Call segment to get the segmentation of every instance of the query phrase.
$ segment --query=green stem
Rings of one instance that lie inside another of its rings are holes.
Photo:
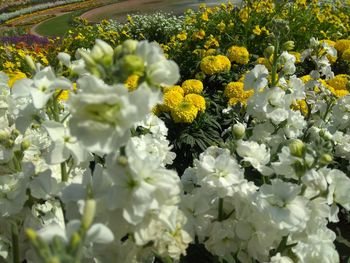
[[[274,87],[277,83],[277,60],[279,45],[279,41],[277,38],[276,41],[273,57],[273,63],[271,79],[271,86]]]
[[[64,162],[60,164],[61,170],[61,178],[62,182],[67,182],[68,180],[69,173],[68,175],[67,171],[66,162]]]
[[[20,255],[19,242],[19,238],[18,229],[16,225],[14,223],[12,226],[12,247],[13,259],[13,263],[20,263]]]
[[[224,206],[224,200],[223,198],[219,198],[218,213],[218,220],[219,222],[223,221],[224,217],[223,204]]]

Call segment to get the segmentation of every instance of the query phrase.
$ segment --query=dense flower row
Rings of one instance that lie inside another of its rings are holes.
[[[47,3],[40,4],[26,8],[21,9],[13,12],[7,13],[2,13],[0,16],[0,22],[4,22],[15,17],[17,17],[25,14],[32,13],[36,11],[42,10],[50,8],[57,6],[64,5],[68,4],[83,1],[81,0],[64,0],[60,1],[56,1]]]

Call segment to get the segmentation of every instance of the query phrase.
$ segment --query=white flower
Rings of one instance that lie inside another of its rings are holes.
[[[295,73],[296,68],[294,64],[296,60],[295,56],[290,54],[286,51],[284,51],[280,56],[278,59],[278,62],[282,64],[282,72],[287,75],[291,75]]]
[[[345,209],[350,210],[350,198],[349,194],[350,184],[350,179],[346,174],[339,170],[335,169],[332,169],[327,175],[327,182],[329,183],[328,198],[328,203],[331,204],[335,202],[343,206]]]
[[[232,195],[231,191],[232,191],[231,187],[240,183],[244,179],[243,172],[235,159],[231,157],[229,150],[211,146],[204,152],[200,156],[199,160],[195,161],[195,165],[198,169],[196,174],[197,178],[197,182],[195,182],[210,191],[215,191],[219,197],[224,197],[227,195]]]
[[[295,253],[300,263],[312,263],[317,262],[332,263],[339,263],[339,256],[337,252],[333,243],[336,237],[335,233],[328,229],[329,228],[323,227],[325,228],[318,228],[316,232],[308,235],[304,240],[298,240],[297,245],[292,248],[293,253]]]
[[[248,162],[256,169],[260,172],[265,175],[271,175],[272,173],[272,169],[266,166],[270,161],[270,152],[266,145],[262,144],[258,144],[257,142],[251,141],[245,141],[239,140],[241,141],[238,141],[236,150],[239,156],[240,156],[244,159],[243,160]]]
[[[135,126],[136,127],[140,126],[148,130],[153,136],[158,137],[166,137],[168,133],[168,129],[163,121],[154,114],[152,113],[150,113],[146,115],[146,117],[141,121],[136,123]]]
[[[169,150],[173,147],[169,146],[169,141],[165,139],[159,139],[155,138],[150,134],[145,134],[147,135],[142,135],[138,137],[132,137],[129,141],[126,146],[128,148],[128,152],[133,155],[138,155],[142,159],[146,159],[144,160],[155,162],[160,164],[158,165],[164,166],[168,164],[172,164],[172,163],[176,156],[177,155]]]
[[[42,109],[54,93],[56,89],[69,89],[73,86],[69,80],[62,77],[57,78],[54,73],[51,67],[46,67],[36,73],[33,79],[25,79],[16,82],[13,88],[13,94],[19,97],[26,97],[30,95],[32,99],[34,107],[37,109]]]
[[[204,243],[206,248],[213,254],[218,256],[229,260],[229,262],[235,262],[230,254],[236,253],[238,249],[238,245],[236,239],[235,240],[236,235],[235,230],[235,221],[231,219],[226,220],[221,222],[215,222],[212,224],[212,228],[209,235],[209,239]]]
[[[33,173],[33,169],[34,169],[33,165],[28,164],[24,164],[23,172],[18,173],[10,175],[4,175],[0,176],[0,215],[3,217],[7,217],[15,214],[21,211],[25,203],[28,198],[27,193],[27,189],[29,180],[29,176]]]
[[[180,77],[179,73],[179,69],[177,65],[174,61],[168,60],[165,58],[162,50],[158,44],[154,43],[150,43],[147,41],[140,41],[137,45],[135,53],[138,57],[142,58],[145,64],[146,68],[146,73],[148,80],[152,86],[165,85],[173,85],[178,81]]]
[[[51,121],[44,121],[43,125],[52,140],[52,144],[49,150],[47,158],[50,164],[56,164],[61,163],[67,160],[71,155],[77,165],[78,164],[87,160],[89,155],[83,147],[76,138],[70,136],[68,129],[62,124],[57,122]]]
[[[332,125],[334,130],[338,129],[341,130],[345,129],[350,127],[350,94],[346,96],[341,98],[339,98],[337,102],[333,108],[332,119]]]
[[[278,179],[272,181],[272,185],[267,185],[265,184],[261,186],[255,201],[257,207],[263,214],[268,216],[272,223],[276,225],[279,229],[294,232],[299,232],[304,230],[309,219],[310,212],[307,206],[308,200],[304,197],[299,195],[301,191],[301,186],[290,183],[286,183]]]
[[[293,263],[293,260],[290,258],[286,256],[281,256],[280,252],[279,254],[278,252],[276,255],[272,257],[270,263]]]
[[[123,85],[110,86],[106,84],[101,80],[93,76],[84,76],[78,80],[78,84],[80,92],[76,95],[72,95],[69,102],[72,116],[69,123],[72,135],[77,137],[89,151],[102,155],[111,152],[126,143],[126,139],[131,135],[129,129],[133,126],[135,122],[142,120],[150,110],[159,97],[159,93],[151,91],[147,86],[139,87],[135,92],[128,92]]]
[[[268,72],[267,68],[263,65],[259,65],[261,64],[257,65],[256,65],[253,70],[246,74],[244,81],[244,89],[247,90],[253,89],[256,91],[267,86],[268,82],[267,78],[268,74]]]
[[[141,223],[143,219],[150,210],[160,210],[162,205],[176,205],[180,200],[180,179],[175,172],[159,166],[159,162],[154,162],[148,159],[140,159],[139,156],[130,154],[126,148],[128,159],[122,156],[115,158],[111,156],[107,166],[106,174],[114,181],[113,191],[115,195],[115,199],[111,203],[114,207],[123,209],[123,216],[126,221],[134,225]]]
[[[68,243],[71,238],[73,233],[77,232],[80,227],[81,223],[79,220],[72,220],[67,224],[65,230],[59,225],[54,223],[44,227],[38,231],[38,235],[44,240],[50,243],[54,237],[57,236],[61,237],[64,241]],[[87,232],[86,239],[86,243],[91,243],[106,244],[111,242],[114,240],[114,236],[110,229],[104,225],[100,223],[96,223],[91,226]]]

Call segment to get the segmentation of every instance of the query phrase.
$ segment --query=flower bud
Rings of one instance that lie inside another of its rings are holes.
[[[9,138],[9,133],[3,130],[0,130],[0,143],[8,140]]]
[[[112,47],[104,41],[99,39],[96,39],[96,46],[98,46],[103,52],[105,56],[113,57],[114,51]]]
[[[320,163],[324,165],[327,165],[333,161],[333,159],[331,155],[329,154],[323,154],[320,159]]]
[[[32,57],[27,55],[26,57],[25,55],[25,61],[31,70],[36,71],[36,67],[34,62],[32,58]]]
[[[294,41],[288,41],[284,43],[282,47],[282,49],[286,51],[290,51],[294,49],[295,46]]]
[[[144,69],[144,63],[143,59],[135,55],[128,55],[124,56],[121,62],[122,68],[123,71],[127,73],[127,75],[135,74],[139,73],[143,73]]]
[[[264,50],[264,54],[263,52],[265,58],[270,58],[272,54],[273,56],[275,48],[276,47],[269,45],[271,46],[269,46]]]
[[[127,158],[124,156],[119,156],[117,159],[118,166],[119,165],[124,167],[127,166],[128,162]]]
[[[59,52],[59,55],[58,53],[57,58],[64,66],[69,67],[71,63],[71,56],[68,54],[63,52]]]
[[[298,157],[302,157],[304,155],[305,151],[305,146],[304,144],[301,140],[297,139],[293,139],[289,145],[289,148],[292,155]]]
[[[138,41],[134,40],[126,40],[122,45],[122,49],[124,54],[126,55],[129,54],[133,54],[135,51],[137,47]]]
[[[85,202],[84,211],[82,219],[82,226],[86,229],[88,229],[91,225],[95,216],[96,208],[96,201],[92,199],[90,199]]]
[[[77,52],[79,55],[84,61],[88,67],[95,67],[96,65],[96,63],[92,58],[87,52],[82,50],[78,50],[78,52]]]
[[[29,140],[23,140],[21,144],[21,151],[23,151],[27,150],[30,146],[31,144]]]
[[[244,137],[245,133],[245,126],[241,123],[237,123],[235,124],[234,124],[232,128],[232,132],[235,138],[238,139],[242,139]]]
[[[33,241],[32,242],[36,240],[38,236],[37,234],[33,229],[29,228],[25,230],[27,236],[29,240]]]

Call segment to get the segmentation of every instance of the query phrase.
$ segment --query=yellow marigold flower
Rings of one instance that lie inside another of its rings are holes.
[[[27,77],[25,73],[18,71],[15,72],[11,73],[10,72],[9,77],[8,84],[11,89],[12,87],[16,81]]]
[[[171,90],[173,91],[166,92],[164,95],[163,101],[164,109],[165,111],[169,111],[174,109],[184,100],[184,96],[179,92],[175,91],[177,90]]]
[[[248,50],[244,47],[236,46],[231,46],[228,50],[228,57],[231,62],[235,62],[235,63],[244,65],[248,63],[249,61],[249,54]]]
[[[140,76],[136,74],[134,74],[130,75],[125,81],[124,84],[130,92],[131,91],[132,91],[136,89],[138,85],[138,83]]]
[[[350,40],[348,39],[341,39],[337,41],[336,42],[334,46],[338,52],[342,53],[346,50],[350,48]]]
[[[199,112],[204,112],[206,108],[206,103],[204,97],[200,96],[202,95],[194,94],[189,94],[185,96],[184,101],[190,102],[191,103],[197,108]]]
[[[184,90],[181,86],[177,85],[172,85],[174,86],[168,86],[163,88],[163,92],[164,94],[168,92],[175,91],[179,93],[184,96]]]
[[[225,88],[224,95],[229,98],[236,97],[240,96],[244,90],[244,83],[242,82],[230,82]]]
[[[200,40],[204,39],[205,35],[205,31],[202,29],[200,29],[200,30],[193,33],[192,35],[192,39],[195,40]]]
[[[292,104],[291,107],[292,110],[299,111],[305,116],[309,115],[308,114],[308,108],[307,104],[305,100],[298,100]]]
[[[350,60],[350,48],[346,49],[343,53],[341,58],[344,60],[349,62]]]
[[[337,97],[339,98],[342,97],[346,96],[350,93],[349,92],[348,90],[335,90],[333,94]]]
[[[203,90],[203,84],[200,80],[194,79],[190,79],[185,81],[182,83],[182,89],[184,90],[184,94],[186,95],[192,93],[200,94]]]
[[[345,74],[341,74],[337,75],[332,79],[327,80],[327,84],[331,86],[336,90],[347,90],[347,86],[349,82],[349,76]]]
[[[229,100],[228,104],[231,106],[236,105],[234,104],[240,103],[243,105],[247,105],[247,101],[253,94],[254,93],[253,90],[251,90],[245,91],[243,82],[230,82],[226,87],[224,93],[225,96],[229,98]]]
[[[187,33],[185,32],[181,32],[181,33],[177,35],[177,38],[181,41],[185,41],[187,38]]]
[[[229,71],[231,68],[231,63],[229,59],[225,56],[221,55],[216,55],[218,56],[208,56],[203,58],[200,64],[200,67],[203,72],[207,75],[213,75],[218,73],[225,72]]]
[[[198,111],[197,107],[196,107],[191,103],[187,101],[184,101],[177,106],[177,107],[172,110],[171,111],[171,115],[175,123],[192,123],[195,119],[197,117]]]
[[[217,26],[216,28],[218,29],[220,33],[224,32],[226,28],[226,25],[222,20]]]

